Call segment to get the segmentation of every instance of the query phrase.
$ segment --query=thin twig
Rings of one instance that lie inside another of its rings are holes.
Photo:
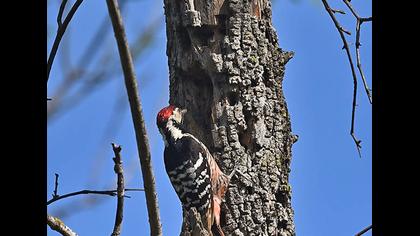
[[[57,21],[58,27],[61,27],[62,25],[62,18],[65,8],[67,1],[68,0],[62,0],[62,2],[60,6],[58,15],[57,16]]]
[[[116,196],[117,190],[80,190],[82,191],[73,192],[68,194],[62,195],[56,198],[51,199],[47,201],[46,205],[48,205],[56,201],[73,196],[85,194],[96,194],[103,195]],[[129,189],[127,188],[123,191],[146,191],[143,189]],[[124,196],[127,197],[129,196]]]
[[[371,229],[372,229],[372,225],[371,225],[367,227],[355,235],[356,236],[361,236],[362,235]]]
[[[47,223],[51,229],[56,231],[60,233],[61,235],[66,236],[76,236],[78,235],[74,232],[59,219],[56,217],[51,216],[47,214]]]
[[[342,10],[332,9],[331,7],[331,11],[334,13],[339,13],[345,15],[343,14],[347,14]]]
[[[349,0],[343,0],[343,1],[350,10],[356,19],[358,19],[362,21],[372,21],[372,17],[360,17],[357,13],[356,11],[351,4]]]
[[[371,91],[369,88],[364,75],[362,68],[360,56],[360,45],[361,47],[360,40],[360,32],[361,26],[363,22],[368,22],[372,21],[372,17],[368,17],[364,18],[359,16],[351,4],[349,0],[343,0],[343,1],[350,10],[355,18],[356,18],[356,54],[357,66],[364,85],[364,87],[370,103],[372,104],[372,98]]]
[[[140,99],[137,88],[137,82],[133,63],[125,32],[121,15],[119,9],[117,0],[107,0],[107,5],[119,51],[121,63],[124,75],[127,92],[129,100],[132,117],[135,129],[137,145],[142,172],[149,218],[150,230],[150,234],[158,236],[162,235],[162,230],[160,221],[159,210],[155,185],[155,180],[152,168],[150,149],[143,116]]]
[[[343,28],[335,17],[334,13],[332,12],[331,8],[326,0],[322,0],[324,6],[334,23],[339,33],[344,45],[343,47],[346,51],[349,63],[351,68],[354,86],[353,92],[352,113],[351,124],[351,128],[350,133],[356,145],[359,156],[360,157],[361,157],[361,153],[360,151],[361,147],[360,142],[361,144],[361,140],[358,140],[354,133],[355,113],[356,108],[357,104],[356,102],[357,92],[357,78],[352,58],[351,56],[349,47],[347,41],[343,32]]]
[[[100,205],[105,203],[106,198],[97,198],[91,197],[93,198],[78,198],[65,204],[63,202],[63,205],[53,211],[54,215],[56,215],[64,219],[69,216],[77,214],[80,212],[90,210],[90,208],[96,207]],[[134,174],[138,169],[136,165],[138,161],[137,159],[131,159],[124,171],[125,175],[125,183],[128,184],[135,174]],[[104,188],[109,185],[114,186],[115,184],[113,180],[111,184],[106,184]],[[129,189],[125,189],[126,192]]]
[[[347,35],[351,35],[351,32],[345,29],[343,28],[345,27],[340,26],[339,30],[347,34]]]
[[[114,166],[114,170],[117,175],[117,206],[116,217],[113,231],[111,235],[112,236],[119,236],[121,232],[121,228],[123,217],[124,195],[124,179],[123,170],[120,152],[121,152],[121,146],[113,144],[112,142],[112,146],[115,156],[113,160],[115,164]]]
[[[58,180],[59,176],[56,172],[55,174],[55,186],[54,191],[52,196],[53,198],[54,199],[60,196],[57,194],[58,190]]]
[[[358,18],[356,28],[356,56],[357,66],[363,82],[365,90],[369,100],[370,104],[372,104],[372,99],[371,90],[370,90],[366,81],[365,76],[362,69],[360,53],[360,45],[361,47],[360,40],[360,28],[363,21],[360,21]]]
[[[84,0],[77,0],[72,7],[66,17],[63,23],[58,27],[56,36],[51,50],[49,56],[47,64],[47,75],[46,82],[48,82],[49,77],[52,65],[58,49],[59,45],[64,34],[70,22],[78,8]]]
[[[370,22],[374,19],[371,17],[361,17],[360,20],[362,23],[365,22]]]

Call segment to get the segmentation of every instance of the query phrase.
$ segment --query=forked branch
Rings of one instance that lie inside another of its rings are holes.
[[[360,35],[361,25],[365,22],[370,22],[372,21],[372,17],[360,17],[355,10],[351,4],[349,0],[343,0],[343,1],[350,10],[355,18],[356,18],[356,46],[356,54],[357,66],[364,85],[364,87],[370,103],[372,104],[372,98],[371,91],[369,88],[364,75],[362,68],[360,56],[360,45],[361,47],[360,39]]]
[[[64,21],[65,22],[61,22],[62,17],[67,0],[63,0],[60,6],[60,9],[57,18],[58,27],[57,31],[52,48],[49,55],[47,63],[47,75],[46,82],[48,82],[49,77],[52,65],[55,57],[62,38],[69,24],[75,13],[83,1],[84,0],[77,0],[72,7],[66,17]]]
[[[336,18],[335,13],[345,14],[346,13],[340,10],[335,10],[330,7],[327,0],[322,0],[323,5],[333,21],[335,26],[339,33],[343,43],[343,49],[345,49],[347,56],[351,69],[353,80],[354,87],[353,91],[352,112],[350,133],[356,145],[357,150],[360,158],[361,156],[361,141],[356,136],[354,131],[355,117],[356,110],[357,104],[356,100],[357,94],[357,78],[356,71],[354,65],[353,60],[347,40],[344,34],[345,33],[349,35],[351,34],[349,31],[345,30]],[[357,66],[363,82],[365,89],[367,95],[370,103],[372,103],[371,91],[368,86],[362,69],[360,55],[360,27],[363,22],[372,21],[372,17],[364,18],[360,17],[356,12],[348,0],[343,0],[357,20],[356,31],[356,52]]]

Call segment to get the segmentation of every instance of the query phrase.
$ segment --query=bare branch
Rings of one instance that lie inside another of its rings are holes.
[[[99,50],[106,41],[104,39],[103,41],[104,35],[108,35],[108,31],[110,30],[108,15],[105,15],[101,23],[101,24],[96,32],[89,42],[89,43],[86,49],[80,58],[79,67],[83,67],[88,68],[91,63],[94,60],[92,60],[96,54],[102,51],[100,50]],[[123,0],[121,1],[120,2],[121,10],[124,11],[126,3],[128,2],[127,0]]]
[[[147,203],[151,235],[162,235],[162,231],[161,227],[157,197],[155,186],[155,180],[152,168],[150,148],[144,122],[140,99],[137,88],[137,84],[134,67],[123,24],[122,18],[119,9],[117,0],[106,0],[109,13],[113,27],[115,36],[118,46],[122,68],[124,73],[125,83],[129,100],[132,117],[135,129],[137,145],[146,195],[146,203]]]
[[[361,140],[358,140],[356,136],[355,137],[354,128],[354,118],[355,108],[353,105],[352,118],[352,124],[351,131],[350,133],[356,145],[358,153],[360,158],[362,157],[361,154]]]
[[[62,16],[65,9],[65,8],[67,1],[68,0],[62,0],[62,2],[60,6],[59,12],[57,16],[57,22],[59,29],[62,25]]]
[[[345,0],[342,1],[347,5],[347,6],[350,10],[351,12],[354,16],[355,17],[358,19],[360,18],[356,11],[355,10],[352,6],[350,2],[351,1]]]
[[[349,0],[343,0],[343,1],[350,10],[355,18],[356,18],[356,52],[357,66],[363,82],[366,93],[368,97],[370,103],[372,104],[372,98],[371,91],[368,86],[362,69],[360,55],[360,45],[361,47],[360,40],[360,32],[361,26],[363,22],[368,22],[372,21],[372,17],[363,18],[359,16],[351,4]]]
[[[356,145],[358,153],[359,153],[359,157],[361,157],[361,153],[360,151],[361,147],[360,143],[362,142],[356,138],[354,131],[355,115],[356,106],[357,106],[356,100],[357,94],[357,78],[353,62],[348,44],[342,29],[344,29],[343,28],[335,17],[334,13],[332,12],[331,8],[328,3],[327,0],[322,0],[324,6],[334,23],[339,33],[344,45],[343,47],[346,51],[347,56],[349,61],[352,73],[353,80],[354,86],[353,92],[352,113],[351,124],[351,128],[350,133]]]
[[[70,22],[78,8],[84,0],[77,0],[74,4],[70,10],[63,23],[59,25],[55,39],[51,50],[49,56],[47,64],[47,77],[46,82],[48,82],[49,77],[52,65],[58,49],[59,45],[64,34]],[[61,14],[62,14],[61,10],[61,6],[60,9]]]
[[[370,90],[366,81],[365,76],[362,69],[360,53],[360,45],[361,47],[360,40],[360,30],[362,22],[358,18],[357,22],[356,31],[356,54],[357,66],[363,82],[366,93],[368,96],[369,101],[372,105],[372,99],[371,90]]]
[[[356,11],[351,4],[349,0],[343,0],[343,1],[350,10],[355,18],[363,22],[368,21],[372,21],[372,17],[360,17],[357,13]]]
[[[60,233],[61,235],[66,236],[76,236],[78,235],[74,232],[59,219],[55,217],[48,215],[47,216],[47,223],[51,229],[56,231]]]
[[[345,29],[341,26],[340,26],[339,30],[347,34],[347,35],[351,35],[351,32]]]
[[[371,22],[373,18],[371,17],[364,17],[366,18],[361,17],[360,19],[361,23],[366,22]]]
[[[79,198],[62,205],[59,208],[55,209],[53,213],[59,217],[64,219],[69,216],[74,215],[78,213],[83,211],[87,211],[93,208],[105,203],[106,198],[91,197],[89,198]],[[138,171],[138,166],[135,164],[138,164],[138,159],[130,159],[130,162],[126,166],[124,170],[124,176],[126,186],[134,176],[136,171]],[[106,190],[110,184],[106,184],[104,187]],[[115,186],[114,180],[111,184],[111,186]],[[96,184],[91,183],[90,186],[94,186]],[[127,189],[124,190],[127,191]]]
[[[74,192],[53,198],[48,201],[47,201],[46,205],[48,205],[56,201],[66,198],[78,195],[87,194],[96,194],[105,195],[114,196],[118,195],[116,194],[118,190],[82,190],[80,191]],[[126,191],[146,191],[143,189],[129,189],[127,188],[123,190]],[[128,197],[130,196],[126,196],[124,197]]]
[[[110,236],[119,236],[121,232],[121,226],[123,218],[124,195],[124,179],[123,170],[120,152],[121,152],[121,147],[112,143],[112,146],[115,156],[113,160],[115,164],[114,166],[114,170],[117,175],[117,206],[116,217],[113,232]]]
[[[54,191],[52,196],[53,198],[54,199],[60,196],[57,194],[58,190],[58,180],[59,176],[56,172],[55,174],[55,186]]]
[[[372,225],[371,225],[367,227],[355,235],[356,236],[361,236],[362,235],[371,229],[372,229]]]
[[[339,13],[345,15],[343,14],[347,14],[342,10],[332,9],[331,7],[331,11],[334,13]]]

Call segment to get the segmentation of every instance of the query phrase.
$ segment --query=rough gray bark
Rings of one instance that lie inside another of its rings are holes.
[[[233,178],[222,207],[221,225],[225,235],[294,235],[293,210],[291,206],[291,189],[288,181],[291,157],[291,146],[298,138],[291,133],[290,121],[282,89],[282,82],[286,63],[294,54],[283,51],[279,46],[277,36],[271,21],[271,0],[164,0],[167,31],[167,51],[170,76],[170,104],[189,109],[185,121],[186,130],[195,135],[205,143],[225,173],[230,173],[236,162],[239,170],[245,175],[237,175]],[[195,235],[190,232],[181,232],[182,235]],[[194,217],[185,216],[184,221]]]

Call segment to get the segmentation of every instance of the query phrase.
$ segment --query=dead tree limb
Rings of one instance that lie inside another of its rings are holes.
[[[367,227],[355,235],[356,236],[361,236],[362,235],[371,229],[372,229],[372,225],[371,225]]]
[[[121,232],[121,227],[123,218],[124,198],[124,177],[122,164],[120,152],[121,151],[121,147],[112,143],[112,146],[115,156],[113,160],[115,164],[114,166],[114,170],[117,175],[117,206],[116,217],[113,231],[111,235],[112,236],[119,236]]]
[[[142,172],[149,218],[150,230],[151,235],[162,235],[162,233],[157,196],[155,186],[155,180],[152,168],[150,149],[143,116],[140,99],[137,88],[137,82],[133,63],[129,48],[121,15],[119,9],[117,0],[107,0],[107,5],[119,51],[120,59],[124,75],[125,83],[129,100],[132,117],[135,129],[137,145]]]
[[[55,198],[53,198],[47,201],[46,205],[48,206],[49,205],[52,203],[62,199],[78,195],[89,194],[96,194],[101,195],[116,196],[118,191],[119,190],[83,190],[75,192],[74,192],[59,196]],[[131,191],[144,191],[144,189],[133,189],[127,188],[123,190],[126,192]],[[128,197],[130,196],[126,196],[124,197]]]
[[[59,13],[57,19],[58,23],[58,27],[55,39],[51,50],[49,56],[47,63],[47,76],[46,81],[48,84],[48,81],[52,65],[55,57],[62,38],[70,22],[78,8],[84,0],[77,0],[72,7],[66,17],[64,21],[61,24],[61,20],[65,5],[66,1],[68,0],[63,0],[62,4],[61,4]]]
[[[359,156],[360,158],[361,156],[361,140],[357,139],[355,135],[354,129],[355,117],[357,102],[356,103],[357,91],[357,78],[354,65],[349,46],[344,34],[345,33],[349,34],[341,25],[336,18],[332,9],[329,5],[327,1],[328,0],[322,0],[323,5],[333,21],[335,26],[337,29],[343,42],[343,49],[345,49],[351,69],[353,80],[354,87],[353,90],[352,114],[351,123],[351,128],[350,133],[356,145]]]
[[[61,27],[62,25],[62,17],[65,9],[66,3],[67,5],[67,0],[62,0],[59,10],[58,14],[57,15],[57,21],[58,27]]]
[[[56,231],[60,233],[61,235],[66,236],[76,236],[78,235],[74,232],[59,219],[55,217],[48,215],[47,216],[47,223],[51,229]]]
[[[369,88],[364,75],[362,68],[360,56],[360,48],[361,44],[360,43],[360,32],[361,26],[363,22],[370,22],[372,21],[372,17],[360,17],[356,11],[348,0],[343,0],[343,1],[350,10],[353,15],[356,19],[356,54],[357,66],[364,85],[364,87],[370,103],[372,104],[372,98],[371,91]]]
[[[54,190],[53,195],[52,194],[53,199],[59,197],[58,192],[57,194],[58,190],[58,180],[59,176],[56,172],[55,175],[55,186]]]

